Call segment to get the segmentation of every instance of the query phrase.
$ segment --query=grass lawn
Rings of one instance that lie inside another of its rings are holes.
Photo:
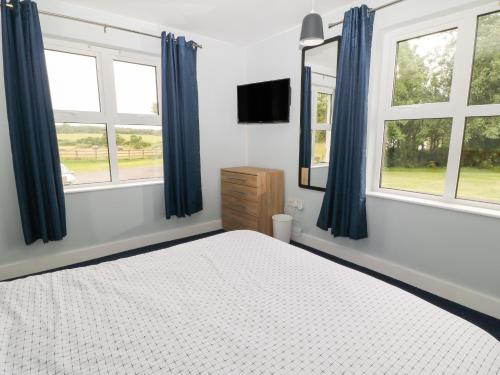
[[[421,192],[438,195],[442,195],[444,191],[445,175],[445,168],[385,168],[383,172],[381,185],[385,188]],[[487,169],[467,168],[462,168],[460,176],[457,197],[466,199],[486,201],[500,203],[500,168]]]
[[[109,162],[104,160],[87,160],[61,159],[61,162],[71,171],[76,172],[84,172],[109,171]],[[129,160],[127,159],[119,160],[119,167],[122,168],[150,167],[162,167],[162,159],[145,158],[143,159],[135,159]]]
[[[460,198],[485,201],[489,201],[495,203],[500,203],[500,168],[488,169],[463,168],[460,176],[457,197]]]
[[[319,160],[319,162],[328,162],[329,160],[329,155],[327,155],[327,152],[326,143],[316,143],[314,146],[314,157],[313,155],[314,160]]]

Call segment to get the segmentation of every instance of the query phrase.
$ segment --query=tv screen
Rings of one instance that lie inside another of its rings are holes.
[[[281,79],[272,81],[262,82],[238,86],[237,90],[238,98],[238,123],[266,123],[289,122],[290,104],[290,79]]]

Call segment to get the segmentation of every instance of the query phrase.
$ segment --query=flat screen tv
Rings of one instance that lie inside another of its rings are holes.
[[[291,91],[290,84],[290,79],[281,79],[277,80],[255,83],[238,86],[237,90],[238,100],[238,123],[242,124],[249,123],[272,123],[289,122],[290,108],[290,95]]]

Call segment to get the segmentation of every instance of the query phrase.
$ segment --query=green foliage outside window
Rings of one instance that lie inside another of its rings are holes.
[[[386,122],[385,159],[385,167],[400,167],[407,168],[430,167],[446,167],[447,162],[452,120],[448,118],[446,119],[402,120]]]
[[[317,96],[317,123],[320,124],[326,124],[330,123],[329,114],[329,108],[331,105],[331,96],[330,94],[322,93],[318,93]]]
[[[450,95],[457,34],[456,29],[420,37],[398,43],[393,102],[395,106],[448,101]]]
[[[482,16],[478,18],[477,36],[476,41],[472,76],[469,99],[469,105],[487,104],[500,103],[500,11]]]

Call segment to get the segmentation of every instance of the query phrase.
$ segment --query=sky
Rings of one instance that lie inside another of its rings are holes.
[[[67,110],[97,112],[101,111],[97,70],[95,57],[55,51],[46,50],[46,58],[53,109],[58,110]],[[157,102],[156,67],[119,61],[113,61],[114,86],[116,94],[116,108],[118,113],[141,114],[153,114],[153,105]],[[111,77],[104,77],[105,80]]]

